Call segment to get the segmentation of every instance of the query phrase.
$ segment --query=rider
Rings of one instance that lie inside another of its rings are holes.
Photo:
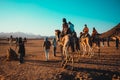
[[[98,41],[100,41],[99,37],[98,33],[99,34],[95,28],[94,26],[93,28],[91,40],[93,43],[97,43],[98,46],[100,46],[100,42]]]
[[[68,26],[69,23],[67,23],[66,18],[63,18],[63,25],[62,26],[63,28],[61,37],[66,36],[64,35],[70,34],[69,38],[70,36],[70,40],[68,41],[70,41],[70,45],[72,49],[72,52],[74,52],[74,47],[73,38],[71,36],[71,31],[69,27]],[[74,26],[73,24],[72,27]]]
[[[73,25],[70,21],[68,22],[70,31],[73,36],[75,34],[74,23]]]
[[[86,38],[89,34],[89,30],[86,24],[83,26],[85,26],[83,30],[83,33]]]
[[[62,37],[67,34],[71,34],[70,27],[69,29],[68,24],[65,17],[64,19],[63,17],[63,20],[62,29],[63,27],[62,32],[62,36],[61,34]]]
[[[97,29],[96,31],[95,27],[93,27],[92,36],[92,37],[96,36],[97,33],[98,35]]]
[[[66,19],[67,18],[63,18],[63,22],[62,26],[63,30],[62,28],[62,34],[63,36],[67,34],[68,29],[68,25]]]

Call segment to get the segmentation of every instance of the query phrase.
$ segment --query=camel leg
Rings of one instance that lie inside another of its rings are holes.
[[[84,43],[83,48],[83,55],[82,56],[84,57],[87,51],[86,48],[87,47]]]
[[[74,66],[74,57],[72,55],[72,71],[74,69],[73,64]]]
[[[100,58],[100,46],[98,49],[98,55]]]
[[[68,61],[68,59],[66,59],[64,65],[63,63],[63,68],[65,68]]]
[[[89,41],[87,39],[87,43],[88,51],[88,56],[91,57],[93,55],[92,50],[92,49],[89,44]]]
[[[83,44],[81,44],[81,47],[82,51],[81,56],[83,56],[84,48]]]
[[[78,62],[80,57],[81,56],[80,51],[81,50],[78,50],[76,55],[74,57],[78,58],[77,59]]]
[[[67,51],[66,47],[63,47],[63,59],[61,65],[62,67],[63,65],[63,69],[66,65],[67,61],[67,58],[68,54],[67,56]],[[64,57],[65,55],[65,59],[64,61]]]
[[[63,66],[65,62],[66,61],[62,60],[61,66]]]
[[[61,56],[62,60],[62,61],[61,65],[62,67],[65,61],[64,58],[64,49],[62,55],[61,53],[62,57]]]
[[[65,48],[65,54],[66,58],[65,59],[65,63],[63,64],[63,68],[65,68],[68,62],[69,58],[68,51],[66,50],[68,50],[66,46]]]

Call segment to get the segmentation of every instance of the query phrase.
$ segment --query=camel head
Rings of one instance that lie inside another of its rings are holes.
[[[55,33],[56,41],[59,41],[61,31],[59,30],[55,30]]]

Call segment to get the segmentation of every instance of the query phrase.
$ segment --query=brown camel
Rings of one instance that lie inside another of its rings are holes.
[[[14,60],[18,60],[18,56],[16,52],[11,48],[10,47],[7,51],[7,59],[5,60],[9,61]]]

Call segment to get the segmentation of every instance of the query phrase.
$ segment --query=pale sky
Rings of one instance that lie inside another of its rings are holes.
[[[84,26],[84,24],[87,24],[90,30],[90,34],[92,32],[92,28],[95,27],[99,33],[105,32],[106,31],[117,25],[119,22],[120,24],[120,0],[0,0],[0,32],[23,32],[28,33],[39,34],[45,36],[49,36],[54,35],[54,31],[55,29],[59,29],[62,30],[62,18],[66,18],[68,20],[66,21],[71,21],[75,26],[75,30],[79,36],[79,33],[83,30]]]

